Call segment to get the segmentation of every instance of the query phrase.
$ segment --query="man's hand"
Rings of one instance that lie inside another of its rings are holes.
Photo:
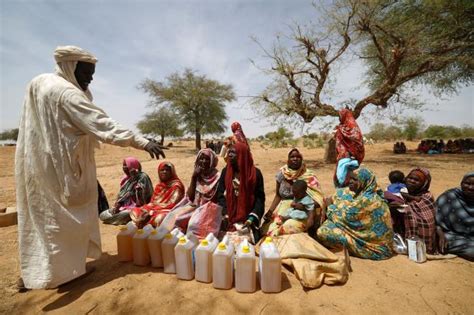
[[[166,157],[163,151],[163,149],[167,149],[166,148],[158,144],[151,141],[150,140],[146,146],[145,146],[144,150],[148,152],[152,158],[160,159],[159,158],[161,155],[164,159]]]

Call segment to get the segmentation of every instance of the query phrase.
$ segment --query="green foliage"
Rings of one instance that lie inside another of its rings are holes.
[[[18,137],[19,129],[17,128],[13,128],[15,129],[9,129],[4,131],[0,133],[0,140],[14,140],[16,141]]]
[[[139,88],[145,91],[152,99],[151,106],[168,106],[178,114],[184,126],[184,131],[196,135],[196,148],[200,150],[200,145],[201,135],[208,134],[220,134],[225,131],[225,127],[224,123],[227,118],[225,110],[225,103],[230,102],[236,99],[232,86],[221,84],[217,81],[209,79],[205,76],[198,75],[190,69],[186,69],[182,74],[175,73],[167,77],[164,82],[157,82],[150,79],[147,79],[140,84]]]
[[[431,125],[424,131],[423,136],[424,138],[437,139],[448,139],[467,138],[474,137],[474,127],[464,126],[460,128],[452,126]]]
[[[324,138],[320,135],[317,133],[309,133],[311,134],[304,135],[303,138],[303,145],[304,147],[312,149],[313,148],[320,148],[325,146],[326,142]]]
[[[295,144],[295,141],[291,138],[293,138],[293,133],[289,131],[284,127],[279,127],[277,131],[273,132],[270,132],[265,135],[265,139],[264,144],[269,145],[270,145],[274,148],[286,147],[287,146],[291,144]]]
[[[150,135],[154,137],[160,136],[162,142],[165,137],[179,137],[183,136],[183,130],[179,128],[179,117],[173,112],[167,108],[160,108],[160,109],[151,113],[146,114],[142,120],[137,123],[137,127],[142,133],[146,135]]]
[[[403,126],[403,133],[407,140],[411,141],[415,139],[419,138],[420,133],[423,129],[423,120],[419,117],[409,117],[404,120],[402,124]]]
[[[375,123],[371,128],[370,132],[365,136],[376,141],[385,140],[397,140],[401,139],[404,135],[402,130],[400,127],[391,125],[387,126],[383,123]]]

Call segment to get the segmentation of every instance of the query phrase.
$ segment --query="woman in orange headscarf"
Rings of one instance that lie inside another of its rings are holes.
[[[136,207],[131,211],[130,216],[135,224],[140,227],[151,223],[154,227],[159,226],[164,218],[171,210],[184,196],[185,189],[183,184],[177,175],[174,165],[169,162],[161,162],[158,167],[158,173],[160,181],[156,186],[150,202],[141,207]]]

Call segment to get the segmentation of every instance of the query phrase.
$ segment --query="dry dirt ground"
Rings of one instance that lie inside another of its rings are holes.
[[[106,313],[208,313],[212,314],[237,313],[294,313],[298,314],[339,313],[359,314],[368,313],[429,313],[474,314],[474,264],[458,258],[417,264],[408,260],[406,256],[397,256],[385,261],[378,262],[352,258],[352,272],[347,283],[341,286],[323,286],[318,289],[305,291],[290,271],[284,270],[283,291],[278,294],[265,294],[259,290],[252,294],[239,294],[233,289],[226,291],[212,289],[212,284],[203,284],[192,281],[178,281],[174,276],[165,274],[160,270],[117,262],[115,239],[118,227],[101,225],[103,252],[101,259],[87,263],[96,267],[96,271],[89,276],[54,290],[38,290],[20,294],[15,291],[15,283],[19,276],[17,230],[16,226],[0,228],[0,314],[53,312],[63,314]],[[447,189],[458,185],[462,176],[474,168],[474,155],[455,155],[423,156],[413,153],[398,156],[391,154],[391,143],[367,146],[365,165],[374,170],[382,187],[388,184],[387,174],[390,170],[399,169],[407,173],[412,167],[419,166],[428,167],[432,174],[431,191],[437,196]],[[121,164],[124,157],[135,156],[142,162],[143,168],[153,180],[157,181],[156,162],[145,153],[134,149],[104,145],[96,153],[98,177],[106,192],[110,202],[113,202],[122,173]],[[268,208],[275,192],[274,174],[285,162],[288,149],[270,149],[254,143],[252,149],[256,165],[263,171]],[[14,171],[14,147],[0,148],[0,179],[0,207],[15,206]],[[179,177],[188,185],[194,160],[192,143],[175,143],[176,147],[167,152],[167,158],[176,165]],[[326,194],[334,192],[332,183],[333,165],[324,165],[323,160],[323,149],[303,149],[302,153],[308,165],[316,169]],[[415,148],[416,143],[408,143],[409,150]]]

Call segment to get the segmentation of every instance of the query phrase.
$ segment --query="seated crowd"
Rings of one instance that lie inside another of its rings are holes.
[[[474,138],[467,138],[465,139],[459,139],[453,140],[449,139],[446,144],[441,138],[439,141],[435,140],[422,140],[419,144],[416,151],[419,153],[428,154],[434,154],[449,153],[453,154],[468,153],[474,153]],[[395,148],[394,146],[394,154],[395,152]]]
[[[201,239],[211,232],[220,237],[227,232],[247,230],[255,243],[264,235],[273,236],[298,233],[308,233],[328,248],[344,248],[353,256],[375,260],[387,259],[394,254],[393,243],[394,235],[398,233],[403,239],[418,238],[425,242],[427,254],[442,254],[451,253],[470,260],[474,260],[474,172],[466,174],[462,180],[460,187],[447,190],[436,201],[430,191],[431,175],[427,169],[415,168],[405,176],[399,169],[389,173],[390,184],[385,191],[379,188],[374,172],[360,164],[350,168],[341,175],[335,174],[336,191],[333,196],[325,197],[315,171],[307,167],[300,151],[296,147],[289,151],[287,161],[276,173],[275,196],[265,214],[264,176],[254,164],[252,153],[241,128],[233,128],[234,135],[225,145],[225,165],[220,173],[217,168],[218,156],[211,148],[204,148],[197,153],[189,186],[186,190],[171,162],[161,162],[158,167],[158,183],[153,190],[150,178],[142,171],[139,161],[130,157],[123,161],[124,176],[121,181],[118,195],[113,207],[100,213],[100,218],[104,223],[120,225],[132,221],[140,228],[148,224],[157,227],[162,226],[169,230],[176,227]],[[342,158],[352,159],[350,151]]]

